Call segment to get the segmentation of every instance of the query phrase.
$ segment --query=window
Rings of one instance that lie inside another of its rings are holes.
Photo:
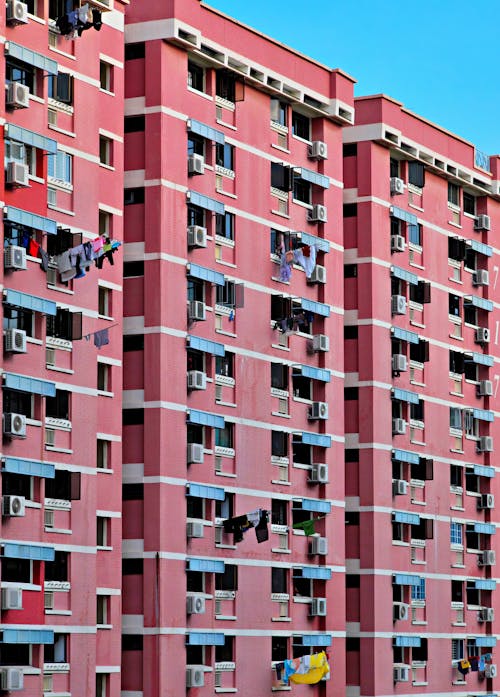
[[[408,238],[409,243],[421,247],[423,244],[423,228],[421,224],[408,224]]]
[[[463,194],[463,209],[464,213],[474,216],[476,215],[476,197],[464,191]]]
[[[17,495],[24,496],[27,500],[32,500],[33,494],[33,478],[28,476],[9,473],[4,471],[1,473],[2,491],[2,495]]]
[[[69,634],[62,634],[54,633],[54,643],[44,645],[44,663],[65,663],[69,662],[68,655]]]
[[[14,308],[10,306],[4,306],[3,330],[13,328],[23,330],[26,332],[27,336],[31,337],[35,336],[35,315],[33,311]]]
[[[205,440],[204,427],[198,424],[193,424],[187,423],[187,443],[204,444]]]
[[[466,245],[464,263],[464,268],[471,270],[477,270],[477,253],[470,247]]]
[[[357,277],[358,273],[358,265],[356,264],[345,264],[344,267],[344,278],[353,278]]]
[[[127,134],[127,133],[144,132],[145,130],[145,115],[138,115],[136,116],[131,116],[125,117],[124,124],[124,133]]]
[[[423,188],[425,184],[425,169],[423,164],[418,162],[408,162],[408,182],[414,186],[419,188]]]
[[[283,568],[279,568],[273,567],[271,570],[271,593],[288,593],[288,569]]]
[[[67,552],[55,550],[55,559],[49,562],[45,561],[45,581],[62,581],[66,582],[70,580],[69,575],[69,553]],[[3,561],[2,563],[2,576],[3,574]]]
[[[390,158],[390,177],[393,178],[395,177],[399,178],[400,176],[400,161],[394,158]]]
[[[422,540],[429,539],[433,539],[433,525],[434,521],[432,519],[424,518],[420,518],[420,521],[418,525],[411,525],[411,539]]]
[[[356,387],[352,387],[348,388],[344,388],[344,401],[349,401],[358,400],[359,398],[359,389]]]
[[[216,214],[216,235],[234,241],[235,215],[227,212],[223,214]]]
[[[287,525],[287,517],[288,505],[287,501],[279,499],[272,499],[271,523],[275,525]]]
[[[68,105],[73,105],[73,87],[74,81],[73,77],[67,73],[59,73],[56,75],[48,75],[48,97],[58,102]]]
[[[461,302],[460,297],[453,294],[449,294],[449,315],[460,317],[460,306]]]
[[[480,550],[482,546],[481,543],[481,535],[477,532],[476,532],[474,528],[474,524],[466,524],[466,548],[474,550]]]
[[[122,423],[124,426],[131,425],[144,425],[144,409],[137,408],[135,409],[123,409],[122,414]]]
[[[133,334],[131,335],[123,335],[123,352],[140,351],[144,351],[144,334]]]
[[[145,191],[144,187],[138,187],[134,188],[129,188],[124,190],[124,206],[131,205],[140,204],[144,204],[145,200]]]
[[[429,342],[421,338],[417,344],[410,344],[410,360],[420,363],[424,363],[429,361]]]
[[[236,283],[233,281],[225,281],[224,286],[217,286],[216,291],[216,304],[224,305],[224,306],[232,308],[242,308],[244,304],[244,287],[243,283]]]
[[[107,166],[112,166],[113,162],[113,140],[100,134],[99,139],[99,158],[100,164],[103,164]]]
[[[455,237],[450,237],[448,240],[448,258],[460,262],[465,258],[466,249],[465,240]]]
[[[478,437],[478,420],[473,417],[473,411],[469,409],[464,409],[464,429],[466,436],[474,437]]]
[[[284,192],[291,191],[294,187],[294,180],[292,168],[279,163],[271,162],[270,165],[271,183],[271,187],[276,188]]]
[[[96,543],[97,547],[106,547],[110,546],[111,536],[111,520],[109,517],[99,516],[97,517],[96,534]]]
[[[215,369],[216,375],[234,378],[234,354],[226,352],[224,356],[216,356],[215,363]]]
[[[111,598],[107,595],[98,595],[96,598],[96,625],[108,625],[109,607]]]
[[[312,449],[310,445],[303,443],[300,436],[294,436],[292,440],[293,460],[294,464],[299,464],[308,465],[312,464]]]
[[[56,181],[56,182],[69,185],[72,185],[73,165],[73,156],[63,151],[59,151],[55,154],[49,154],[47,158],[48,164],[48,178]]]
[[[197,206],[188,203],[187,210],[187,226],[198,226],[205,227],[205,210]]]
[[[312,395],[313,383],[311,378],[303,376],[301,372],[297,370],[293,370],[292,374],[293,394],[295,398],[310,400],[312,399]]]
[[[457,602],[459,603],[463,602],[463,581],[451,580],[451,602]]]
[[[343,157],[352,157],[357,156],[357,143],[347,143],[343,145]]]
[[[108,691],[109,674],[103,673],[96,673],[96,697],[107,697]]]
[[[188,82],[187,80],[188,87],[201,92],[205,92],[205,69],[197,64],[190,60],[188,62]]]
[[[65,390],[56,390],[56,394],[55,397],[46,397],[45,403],[46,405],[46,417],[49,417],[59,419],[70,420],[70,392]]]
[[[272,639],[272,655],[271,657],[272,661],[277,661],[281,662],[287,659],[288,653],[288,638],[280,636],[279,637],[273,636]]]
[[[28,418],[33,418],[34,408],[34,395],[24,392],[6,389],[3,389],[3,407],[4,413],[15,413],[24,415]]]
[[[426,582],[425,578],[420,578],[419,585],[411,585],[411,600],[426,600]]]
[[[187,513],[187,519],[205,519],[205,501],[204,499],[192,496],[188,496],[186,499]]]
[[[215,590],[238,591],[238,566],[230,564],[225,564],[224,572],[215,574]]]
[[[219,645],[215,647],[215,663],[224,662],[234,662],[234,637],[226,635],[224,641],[224,645]]]
[[[1,567],[2,573],[2,581],[5,582],[32,583],[32,561],[25,559],[18,559],[6,557],[2,557]],[[4,658],[3,651],[3,645],[2,648],[2,663]]]
[[[475,474],[473,469],[466,468],[465,473],[466,491],[474,493],[480,493],[481,489],[479,475]]]
[[[81,496],[81,472],[70,472],[63,470],[56,470],[54,479],[46,479],[45,486],[45,497],[65,501],[80,500]]]
[[[287,121],[288,104],[277,99],[271,98],[270,104],[271,112],[270,120],[285,127],[287,126]]]
[[[417,303],[422,304],[429,303],[431,298],[431,287],[430,282],[420,281],[416,284],[410,284],[409,294],[410,300]]]
[[[464,303],[464,323],[471,325],[477,325],[477,308],[470,303]]]
[[[481,595],[480,590],[476,588],[476,584],[475,581],[466,581],[466,593],[467,605],[477,606],[481,606]]]
[[[464,370],[464,354],[450,350],[449,355],[449,369],[451,373],[463,374]]]
[[[458,487],[462,487],[463,468],[457,465],[450,465],[450,486]]]
[[[466,380],[477,382],[478,380],[478,365],[471,360],[466,360],[464,364],[464,376]]]
[[[224,427],[223,429],[215,428],[215,446],[227,448],[234,448],[234,424],[228,423]]]
[[[205,302],[205,287],[204,282],[198,279],[188,278],[187,285],[187,297],[188,301],[196,301]]]
[[[216,96],[233,103],[244,99],[244,83],[236,78],[234,74],[227,69],[216,70]]]
[[[344,204],[343,207],[343,217],[346,218],[356,217],[358,215],[357,204],[358,203],[350,203],[348,204]]]
[[[463,545],[463,525],[460,523],[456,523],[452,522],[450,525],[450,543],[456,545]]]
[[[218,143],[216,145],[216,165],[232,171],[234,168],[234,146],[227,143],[222,144]]]
[[[105,392],[111,392],[111,365],[99,362],[97,366],[97,390]]]
[[[122,484],[122,499],[128,501],[138,501],[144,500],[144,484]]]
[[[144,563],[143,559],[137,558],[126,558],[122,560],[122,575],[143,575],[144,571]]]
[[[123,266],[123,274],[124,278],[136,277],[140,277],[144,276],[144,261],[133,261],[131,262],[125,262]]]
[[[98,218],[98,229],[99,235],[109,235],[111,232],[112,215],[108,212],[99,209]]]
[[[196,154],[205,157],[205,139],[195,134],[190,133],[188,134],[187,151],[188,155]]]
[[[452,639],[451,644],[451,652],[452,656],[451,657],[453,661],[457,661],[464,658],[464,639]]]
[[[422,422],[424,421],[424,403],[421,398],[418,403],[414,404],[410,404],[410,420]]]
[[[293,183],[293,199],[294,199],[307,204],[311,204],[312,196],[312,186],[310,182],[305,181],[301,178],[295,177]]]
[[[102,60],[100,62],[100,87],[101,89],[109,92],[113,92],[113,84],[114,70],[114,66]],[[127,119],[125,119],[126,124]]]
[[[206,372],[205,357],[205,352],[195,351],[191,349],[187,349],[187,371],[196,370],[203,372]]]
[[[311,122],[310,118],[296,111],[292,110],[292,134],[297,137],[301,138],[305,140],[310,141],[311,135]]]
[[[457,185],[450,182],[448,184],[448,204],[455,207],[460,207],[460,187]]]
[[[99,469],[107,469],[110,467],[111,459],[111,442],[103,439],[97,439],[96,454],[96,467]]]
[[[98,312],[100,316],[109,317],[111,316],[111,308],[112,292],[110,289],[100,286],[98,288]]]
[[[46,330],[47,336],[58,338],[70,341],[74,340],[78,340],[82,338],[82,313],[73,313],[66,309],[58,308],[55,316],[47,316],[46,323]]]
[[[220,501],[221,500],[216,501],[215,506],[215,517],[228,519],[233,517],[234,511],[234,494],[230,493],[226,493],[224,500]]]
[[[281,431],[272,431],[271,436],[271,444],[272,448],[271,452],[272,456],[279,457],[288,457],[288,434]]]
[[[282,364],[276,363],[271,363],[271,387],[282,390],[288,390],[288,377],[289,371],[288,366]]]
[[[313,596],[312,579],[302,577],[302,569],[294,569],[292,581],[293,581],[293,595],[306,598],[310,598]]]
[[[49,18],[54,20],[65,14],[67,5],[65,0],[49,0]]]
[[[186,645],[186,665],[205,665],[205,646],[201,645]]]
[[[20,83],[28,87],[31,94],[36,94],[36,71],[34,67],[24,63],[19,63],[7,57],[6,62],[6,82],[15,82]]]

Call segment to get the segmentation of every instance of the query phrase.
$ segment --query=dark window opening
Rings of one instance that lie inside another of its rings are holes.
[[[288,569],[283,568],[279,568],[273,567],[271,570],[271,593],[288,593]]]
[[[187,209],[187,226],[198,226],[205,227],[205,211],[203,208],[196,206],[192,204],[188,204]]]
[[[1,562],[2,581],[8,582],[31,583],[32,581],[32,576],[31,572],[32,568],[32,563],[30,560],[22,559],[18,559],[6,557],[2,557]]]
[[[124,133],[143,132],[145,131],[145,115],[137,115],[135,116],[131,116],[125,117],[124,124]]]
[[[70,392],[63,390],[56,390],[56,394],[55,397],[46,397],[46,416],[59,419],[70,420]]]
[[[288,638],[279,636],[281,637],[272,637],[272,653],[271,660],[281,662],[287,659],[288,655]]]
[[[229,170],[234,170],[234,147],[227,143],[216,143],[216,164],[219,166]]]
[[[24,330],[28,336],[33,337],[34,335],[34,320],[35,316],[33,312],[28,310],[19,309],[6,305],[4,308],[3,329],[17,329]]]
[[[307,204],[311,204],[312,200],[312,187],[311,183],[300,178],[295,177],[293,183],[293,197],[294,199]]]
[[[215,662],[234,662],[234,636],[225,636],[223,645],[217,645],[215,648]]]
[[[132,60],[145,58],[145,42],[137,42],[139,43],[127,44],[125,46],[125,60]]]
[[[35,78],[36,74],[35,68],[24,63],[19,63],[11,59],[7,59],[6,66],[6,82],[17,82],[29,88],[30,94],[36,94],[36,82]]]
[[[204,68],[191,61],[188,61],[188,86],[195,90],[202,92],[204,91],[204,76],[205,72]]]
[[[205,141],[202,137],[192,133],[188,134],[188,139],[187,146],[188,144],[187,151],[188,155],[196,154],[205,157]]]
[[[277,457],[287,457],[288,453],[288,434],[281,431],[272,431],[271,436],[272,446],[272,450],[271,455]]]
[[[349,325],[344,327],[344,339],[347,340],[358,339],[358,326],[354,325]]]
[[[122,560],[122,575],[143,575],[144,571],[144,563],[143,559],[137,558],[126,558]]]
[[[134,188],[129,188],[124,190],[124,206],[131,205],[140,204],[144,204],[145,200],[145,191],[144,187],[138,187]]]
[[[357,143],[347,143],[343,145],[343,157],[350,157],[357,156]]]
[[[223,237],[230,240],[234,240],[235,217],[234,214],[226,212],[225,214],[216,214],[216,235]]]
[[[282,364],[276,363],[271,363],[271,387],[274,388],[284,390],[288,390],[288,380],[289,370],[288,366]]]
[[[311,119],[308,117],[295,111],[292,111],[292,133],[293,135],[308,141],[310,140]]]
[[[133,335],[123,335],[123,351],[126,352],[144,350],[144,334],[137,334]]]
[[[273,499],[272,502],[271,520],[272,524],[279,525],[287,525],[287,516],[288,508],[287,501],[278,499]]]
[[[45,562],[45,581],[69,581],[69,553],[62,551],[55,550],[55,557],[53,561]]]
[[[356,217],[358,214],[357,207],[357,203],[351,203],[349,204],[344,204],[343,207],[343,217],[345,218]]]
[[[0,647],[0,665],[9,666],[30,666],[30,644],[9,644],[3,643]]]
[[[238,591],[238,566],[230,564],[225,564],[224,572],[215,574],[215,590]]]
[[[344,267],[344,278],[356,278],[358,274],[358,268],[357,264],[345,264]]]
[[[24,415],[28,418],[33,418],[33,402],[32,395],[28,393],[14,390],[4,389],[3,392],[3,409],[4,413],[14,413]]]
[[[463,209],[465,213],[472,215],[476,215],[476,200],[475,196],[464,191],[463,194]]]
[[[352,387],[348,388],[344,388],[344,399],[345,401],[349,401],[358,400],[359,398],[359,389],[356,387]]]
[[[1,476],[2,486],[2,495],[12,495],[23,496],[29,500],[32,498],[32,478],[28,476],[11,473],[3,471]]]
[[[46,326],[47,336],[54,337],[70,341],[75,340],[80,340],[82,337],[82,312],[74,313],[66,309],[58,308],[55,316],[47,316]]]
[[[137,483],[129,484],[122,484],[122,498],[124,501],[131,500],[144,500],[144,485]]]
[[[56,75],[48,75],[48,97],[65,104],[71,105],[73,102],[73,77],[67,73],[59,73]]]
[[[143,651],[143,635],[123,634],[122,637],[122,651]]]
[[[419,188],[423,188],[425,184],[425,169],[423,164],[419,162],[408,162],[408,179],[409,183]]]
[[[125,262],[123,265],[123,276],[126,278],[133,277],[137,277],[144,276],[144,261],[135,261],[133,262]]]
[[[226,352],[224,356],[217,356],[215,360],[215,371],[217,375],[234,378],[234,354]]]
[[[122,414],[122,423],[124,426],[131,425],[140,425],[144,424],[144,409],[138,408],[133,409],[123,409]]]
[[[46,497],[56,499],[68,501],[75,500],[79,500],[81,496],[81,472],[70,472],[63,470],[56,470],[54,478],[45,480],[45,493]]]

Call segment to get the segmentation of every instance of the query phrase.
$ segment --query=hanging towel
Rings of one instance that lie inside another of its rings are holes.
[[[269,539],[268,522],[268,512],[265,510],[261,510],[259,513],[259,520],[255,528],[257,542],[260,543],[267,541]]]
[[[306,245],[295,250],[293,254],[294,262],[299,264],[304,270],[306,274],[306,278],[309,279],[316,265],[316,254],[317,252],[315,244],[310,246]]]
[[[100,349],[101,347],[109,344],[109,333],[108,329],[103,329],[94,333],[94,345]]]

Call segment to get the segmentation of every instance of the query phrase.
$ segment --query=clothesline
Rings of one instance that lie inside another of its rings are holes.
[[[98,330],[86,334],[82,337],[87,341],[89,341],[92,335],[94,338],[94,345],[99,349],[104,346],[109,344],[109,329],[119,326],[119,324],[115,323],[103,329]]]

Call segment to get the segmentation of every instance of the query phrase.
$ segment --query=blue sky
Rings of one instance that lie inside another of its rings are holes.
[[[342,68],[356,79],[355,96],[383,92],[403,103],[409,109],[474,143],[476,147],[490,154],[500,154],[500,79],[499,75],[500,43],[498,36],[500,24],[500,0],[484,0],[473,2],[462,0],[421,0],[417,3],[399,2],[392,0],[357,0],[351,3],[332,0],[289,0],[277,3],[270,0],[205,0],[211,5],[268,35],[334,68]]]

